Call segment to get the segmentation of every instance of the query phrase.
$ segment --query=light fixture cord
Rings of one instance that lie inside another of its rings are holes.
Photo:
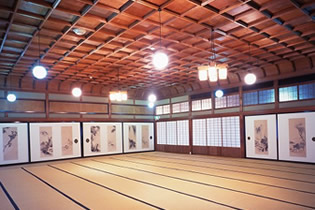
[[[159,11],[159,15],[160,29],[160,49],[162,49],[162,42],[161,44],[162,40],[162,28],[161,13],[161,8],[159,8],[158,11]]]
[[[38,35],[38,42],[39,54],[38,65],[40,65],[40,30],[39,28]]]
[[[211,38],[211,46],[213,54],[213,59],[215,63],[216,61],[216,54],[214,44],[214,31],[212,27],[211,30],[211,35],[210,33],[211,37],[210,40]]]
[[[119,72],[119,68],[117,69],[118,71],[118,89],[120,92],[120,85],[119,82],[120,84]]]

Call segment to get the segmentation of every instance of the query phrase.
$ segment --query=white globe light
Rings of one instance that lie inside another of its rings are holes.
[[[256,81],[256,75],[252,73],[248,73],[245,77],[244,79],[246,84],[249,85],[251,85],[255,83]]]
[[[168,62],[169,60],[167,55],[163,52],[156,52],[153,57],[153,65],[154,65],[156,69],[161,70],[165,68],[168,64]]]
[[[34,67],[32,71],[33,74],[35,78],[40,79],[42,79],[46,77],[47,75],[47,71],[45,67],[38,65]]]
[[[8,94],[7,96],[7,100],[10,102],[15,102],[16,101],[16,97],[15,94]]]
[[[150,94],[148,97],[148,101],[151,102],[153,102],[153,104],[156,100],[157,99],[155,95],[154,94]]]
[[[154,103],[153,102],[149,102],[148,105],[149,108],[153,108],[154,107]]]
[[[215,92],[215,96],[218,98],[219,98],[223,97],[224,93],[222,90],[218,90]]]
[[[72,92],[73,96],[78,97],[80,97],[82,93],[81,89],[79,88],[73,88]]]

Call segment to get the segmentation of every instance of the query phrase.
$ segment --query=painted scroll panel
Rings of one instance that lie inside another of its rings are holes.
[[[61,129],[62,148],[62,155],[65,156],[69,155],[73,155],[73,141],[72,130],[72,126],[62,126]]]
[[[53,146],[52,131],[52,127],[41,127],[39,128],[40,136],[40,156],[41,158],[48,157],[52,157],[53,155]]]
[[[142,138],[142,148],[144,149],[148,149],[149,147],[149,126],[147,125],[142,125],[142,135],[141,140]]]
[[[128,128],[129,132],[128,133],[129,145],[129,149],[136,149],[136,140],[137,142],[136,135],[136,125],[129,125]]]
[[[268,155],[269,152],[268,151],[269,144],[268,139],[268,121],[266,120],[256,120],[254,121],[255,133],[254,132],[255,140],[255,154],[259,154]]]
[[[297,157],[306,157],[306,135],[305,122],[305,118],[292,118],[294,119],[289,119],[289,144],[290,156]]]
[[[108,147],[108,151],[111,152],[115,151],[117,150],[116,146],[117,148],[116,141],[116,126],[114,125],[110,125],[108,126],[107,127],[107,133]]]
[[[2,131],[3,133],[3,160],[18,160],[18,131],[17,127],[4,127]]]
[[[101,150],[101,141],[100,126],[91,126],[90,130],[91,136],[91,152],[100,152]]]

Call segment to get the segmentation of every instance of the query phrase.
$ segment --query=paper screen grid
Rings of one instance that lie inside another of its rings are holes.
[[[226,96],[224,96],[220,98],[215,98],[215,108],[225,108],[227,105],[226,100]]]
[[[178,145],[189,145],[189,121],[187,120],[179,120],[181,121],[177,121],[177,135]]]
[[[259,91],[259,104],[274,103],[275,101],[275,94],[274,89],[271,89],[267,90],[263,90]]]
[[[207,126],[207,145],[210,146],[222,146],[221,126],[221,118],[208,118],[206,122]]]
[[[176,125],[176,121],[170,121],[166,123],[167,125],[167,142],[165,142],[169,145],[177,145],[177,138]]]
[[[184,102],[180,104],[180,111],[183,112],[188,112],[189,110],[189,102]]]
[[[166,122],[157,122],[157,144],[166,144],[166,137],[167,139],[166,132]]]
[[[169,114],[170,112],[170,105],[164,105],[163,108],[163,114]]]
[[[193,120],[193,145],[198,146],[207,146],[206,135],[206,119],[195,119],[197,120]]]
[[[211,98],[206,98],[208,99],[202,99],[201,103],[202,101],[202,110],[205,110],[213,108],[212,107],[211,102]]]
[[[297,86],[290,86],[292,87],[287,87],[279,88],[279,101],[282,102],[296,100],[298,99],[297,94],[298,96],[297,91]]]
[[[181,112],[180,105],[179,103],[175,103],[177,104],[172,104],[172,113],[177,113]]]
[[[163,113],[163,106],[157,106],[156,109],[156,115],[162,115]]]
[[[300,100],[307,99],[315,98],[315,83],[313,83],[309,84],[299,85],[299,98]]]
[[[240,106],[239,98],[239,94],[234,94],[236,95],[231,95],[227,96],[227,107],[233,107]]]
[[[196,101],[192,101],[192,111],[200,111],[201,109],[201,100],[194,100]]]
[[[253,105],[258,104],[258,93],[256,90],[255,92],[251,92],[245,93],[243,95],[243,99],[244,105]]]
[[[240,126],[239,117],[223,117],[222,120],[223,139],[223,147],[240,147]]]

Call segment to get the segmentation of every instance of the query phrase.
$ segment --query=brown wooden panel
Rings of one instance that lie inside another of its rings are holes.
[[[122,105],[112,105],[111,107],[112,113],[127,114],[153,114],[153,111],[146,107],[142,106],[123,105]]]
[[[43,101],[25,100],[16,100],[15,102],[11,103],[4,99],[0,99],[0,109],[1,111],[18,112],[45,112],[45,102]]]
[[[79,103],[61,102],[51,102],[49,103],[50,107],[50,112],[85,112],[104,113],[108,113],[108,108],[107,110],[108,105],[107,104],[103,104],[85,103]]]
[[[244,157],[244,153],[243,155],[242,152],[241,148],[234,148],[222,147],[221,152],[222,150],[222,155],[220,156],[230,157],[234,157],[239,158]]]
[[[193,146],[193,154],[201,154],[206,155],[221,156],[221,147],[217,147],[203,146]]]
[[[156,151],[169,152],[176,153],[180,153],[189,154],[190,150],[189,152],[189,146],[185,146],[171,145],[157,145],[156,147]]]

